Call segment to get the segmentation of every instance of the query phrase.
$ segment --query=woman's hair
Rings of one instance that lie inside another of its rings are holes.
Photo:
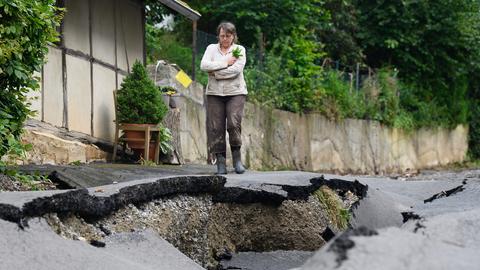
[[[238,36],[237,38],[236,28],[234,24],[233,23],[224,21],[219,24],[217,28],[217,38],[219,35],[222,28],[226,33],[231,34],[234,36],[233,42],[236,43],[238,42]]]

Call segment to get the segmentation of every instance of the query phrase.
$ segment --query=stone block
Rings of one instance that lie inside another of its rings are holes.
[[[74,141],[65,140],[51,134],[37,131],[31,131],[27,130],[24,134],[22,138],[23,141],[32,145],[32,150],[26,153],[26,162],[30,164],[68,164],[74,162],[80,162],[84,163],[99,160],[106,160],[107,154],[94,145],[89,145]]]

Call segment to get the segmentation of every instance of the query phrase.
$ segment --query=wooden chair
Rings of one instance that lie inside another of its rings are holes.
[[[117,96],[117,90],[114,90],[113,93],[115,112],[115,139],[113,153],[112,161],[115,162],[116,161],[117,149],[119,142],[123,142],[123,148],[125,152],[127,142],[144,142],[144,154],[143,158],[147,160],[149,159],[149,155],[150,141],[152,136],[151,132],[156,132],[157,135],[154,141],[156,145],[155,146],[155,155],[154,160],[157,165],[159,163],[160,143],[160,129],[157,125],[145,124],[134,125],[125,123],[120,123],[117,121],[118,117]],[[130,139],[119,137],[120,131],[128,131],[126,130],[139,131],[144,131],[144,138],[138,139]]]

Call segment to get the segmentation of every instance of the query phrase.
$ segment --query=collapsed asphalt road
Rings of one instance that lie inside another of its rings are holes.
[[[350,221],[353,230],[335,237],[335,231],[329,238],[334,237],[310,259],[308,253],[289,254],[284,252],[227,254],[223,266],[232,269],[288,269],[294,267],[304,270],[322,269],[474,269],[479,265],[480,238],[477,234],[480,222],[479,202],[480,198],[479,171],[470,171],[465,173],[429,175],[406,181],[374,177],[350,177],[299,172],[284,172],[250,173],[243,175],[229,175],[225,178],[212,176],[163,177],[155,179],[155,173],[150,173],[147,179],[123,182],[115,184],[71,191],[29,192],[0,192],[0,255],[2,262],[0,269],[105,269],[204,269],[149,229],[108,235],[102,241],[96,242],[65,240],[53,231],[42,216],[47,213],[73,213],[88,220],[108,215],[125,206],[142,203],[177,193],[194,195],[208,192],[216,202],[248,204],[253,203],[266,204],[276,207],[284,201],[304,199],[314,190],[325,183],[340,190],[347,180],[352,182],[346,185],[360,196],[360,200],[353,209],[353,217]],[[353,183],[355,179],[368,186]],[[273,257],[277,266],[273,268]]]
[[[418,176],[408,181],[402,181],[371,177],[357,178],[360,182],[369,185],[368,195],[360,203],[355,212],[355,220],[354,229],[331,241],[298,269],[304,270],[323,269],[466,269],[479,269],[480,261],[480,236],[478,232],[480,228],[480,170],[455,173],[432,173]]]

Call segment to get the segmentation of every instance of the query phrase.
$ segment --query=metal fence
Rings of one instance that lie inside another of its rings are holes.
[[[343,80],[347,82],[357,91],[361,89],[366,79],[373,75],[373,71],[368,67],[363,66],[358,63],[355,66],[345,65],[338,60],[334,60],[327,58],[323,59],[322,66],[325,68],[329,68],[341,72]],[[207,46],[218,42],[217,35],[198,30],[197,32],[196,49],[198,55],[196,58],[196,66],[198,67]],[[257,66],[257,68],[262,68],[263,64],[262,61],[266,58],[256,48],[246,47],[247,53],[248,55],[247,64],[253,64]]]
[[[209,44],[217,43],[217,39],[216,35],[205,32],[198,30],[197,31],[197,36],[196,45],[196,49],[199,55],[203,55],[204,52],[206,48]]]

